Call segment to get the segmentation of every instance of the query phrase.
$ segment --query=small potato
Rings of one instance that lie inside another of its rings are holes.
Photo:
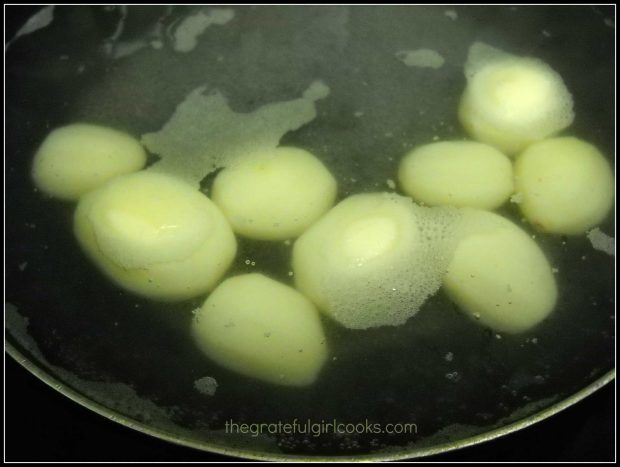
[[[530,144],[553,135],[570,125],[574,119],[573,100],[560,75],[547,64],[535,58],[515,56],[480,42],[476,42],[470,48],[465,68],[467,86],[461,100],[459,111],[459,118],[464,128],[473,139],[495,146],[507,155],[514,155]]]
[[[219,285],[196,313],[192,325],[192,332],[199,347],[205,354],[221,365],[239,373],[276,384],[291,386],[304,386],[312,384],[316,379],[327,357],[327,347],[318,312],[309,300],[293,289],[261,274],[248,274],[229,278]]]
[[[118,177],[84,196],[78,204],[74,218],[74,232],[80,244],[93,261],[113,280],[122,287],[142,296],[167,301],[181,300],[198,296],[211,290],[230,266],[236,252],[236,240],[228,223],[216,206],[205,196],[184,182],[162,174],[145,171]]]
[[[487,211],[469,210],[465,213],[468,232],[459,243],[443,281],[446,292],[464,312],[484,325],[500,332],[517,333],[528,330],[548,316],[555,306],[557,295],[557,289],[553,273],[545,256],[529,235],[513,223],[498,215]]]
[[[515,163],[515,182],[516,190],[520,195],[520,208],[524,216],[535,226],[545,232],[560,234],[581,234],[602,222],[609,213],[613,204],[614,196],[614,177],[609,163],[596,147],[573,137],[561,137],[542,141],[531,146],[518,156]]]
[[[335,199],[337,187],[336,181],[323,164],[315,156],[301,149],[282,147],[270,151],[251,154],[232,166],[225,169],[217,175],[213,185],[212,198],[226,216],[236,233],[251,238],[262,240],[283,240],[297,237],[331,207]]]
[[[415,205],[410,198],[392,193],[365,193],[351,196],[340,202],[296,240],[293,249],[292,263],[296,287],[316,304],[320,310],[345,327],[353,329],[363,329],[389,325],[394,326],[401,325],[418,312],[425,300],[439,289],[448,261],[453,226],[456,222],[455,208],[423,208]]]
[[[52,196],[68,200],[75,200],[87,192],[101,185],[116,176],[140,170],[146,164],[146,154],[139,142],[129,135],[113,129],[89,124],[73,124],[53,130],[45,139],[35,155],[32,171],[34,182],[39,189]]]
[[[512,164],[509,158],[493,147],[480,143],[468,141],[449,141],[429,144],[416,148],[404,157],[399,167],[399,178],[402,189],[416,201],[432,206],[446,205],[458,207],[470,207],[493,210],[503,204],[513,192],[513,181]]]

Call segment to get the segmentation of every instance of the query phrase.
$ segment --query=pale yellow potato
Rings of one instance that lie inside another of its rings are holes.
[[[459,242],[443,282],[446,292],[465,313],[482,324],[499,332],[512,333],[523,332],[535,326],[548,316],[554,308],[557,297],[557,288],[551,267],[542,251],[530,236],[520,228],[503,217],[487,211],[469,210],[466,214],[467,226],[463,237]]]
[[[142,296],[166,301],[181,300],[204,294],[213,288],[229,267],[236,253],[236,240],[228,223],[217,207],[207,197],[184,182],[162,174],[147,172],[139,172],[118,177],[80,199],[74,217],[74,232],[83,249],[101,270],[120,286]]]
[[[206,355],[222,366],[247,376],[277,384],[291,386],[304,386],[312,384],[316,379],[327,357],[327,345],[318,312],[310,301],[294,289],[260,274],[255,273],[230,278],[221,283],[211,294],[200,309],[196,311],[192,326],[192,332],[199,347]]]
[[[391,193],[370,193],[351,196],[338,204],[296,240],[293,249],[292,264],[296,287],[316,304],[320,310],[345,327],[359,329],[389,325],[401,325],[417,312],[427,298],[439,288],[448,260],[451,240],[450,227],[454,221],[454,208],[422,208],[414,205],[411,199]]]
[[[574,118],[572,97],[560,76],[549,65],[535,58],[515,56],[477,41],[470,48],[465,70],[467,85],[459,106],[459,117],[463,126],[472,138],[496,147],[506,154],[514,155],[530,144],[548,137],[560,131],[570,125]]]
[[[515,164],[515,182],[516,190],[520,195],[519,207],[524,216],[535,226],[545,232],[561,234],[581,234],[602,222],[609,213],[613,204],[614,196],[614,177],[609,163],[595,146],[573,137],[560,137],[542,141],[529,147],[517,157]]]
[[[283,240],[297,237],[333,205],[337,190],[337,182],[320,160],[303,149],[281,147],[274,150],[262,151],[249,155],[233,165],[221,171],[215,179],[211,196],[230,222],[235,232],[246,237],[263,240]]]
[[[469,141],[447,141],[428,144],[416,148],[407,154],[400,163],[398,175],[402,189],[416,201],[431,206],[445,205],[459,207],[471,207],[492,210],[502,205],[514,191],[512,165],[509,158],[494,147],[481,143]]]
[[[44,192],[52,196],[68,200],[75,200],[87,192],[101,185],[116,176],[140,170],[146,164],[146,153],[137,140],[125,133],[106,127],[80,123],[59,128],[51,132],[42,143],[35,156],[32,171],[32,176],[37,187]]]

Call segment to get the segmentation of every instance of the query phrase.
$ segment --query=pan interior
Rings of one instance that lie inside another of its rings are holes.
[[[7,49],[6,232],[6,321],[8,342],[39,368],[90,401],[175,439],[212,449],[308,456],[383,454],[405,452],[457,441],[504,426],[558,402],[601,377],[614,366],[614,258],[594,249],[586,236],[556,237],[531,231],[556,270],[560,297],[554,313],[533,331],[513,336],[493,333],[468,321],[440,291],[406,325],[352,332],[324,319],[331,355],[317,383],[307,388],[281,388],[233,374],[204,358],[189,337],[191,313],[205,297],[171,305],[144,300],[112,286],[80,253],[71,230],[74,205],[45,198],[33,188],[29,174],[34,151],[51,128],[82,120],[121,129],[138,136],[160,130],[188,95],[203,86],[205,95],[220,93],[235,114],[256,115],[264,106],[297,100],[318,80],[329,88],[329,95],[313,102],[317,114],[276,134],[281,144],[303,148],[317,155],[338,179],[340,199],[355,193],[389,190],[401,157],[412,147],[433,141],[465,138],[455,114],[465,82],[463,67],[470,44],[480,40],[516,54],[538,56],[560,73],[575,98],[576,121],[566,133],[591,141],[614,162],[613,33],[607,10],[579,7],[554,8],[502,7],[129,7],[53,7],[51,23],[17,38]],[[254,424],[293,423],[304,423],[415,423],[415,433],[281,434],[226,434],[226,422]],[[230,274],[259,271],[290,285],[290,244],[238,239],[240,249]],[[206,376],[218,381],[215,395],[197,389]],[[189,17],[206,27],[197,33],[183,32]],[[509,203],[500,213],[520,223],[518,211]],[[599,229],[614,237],[614,218],[609,218]],[[202,186],[207,193],[212,177],[205,178]]]

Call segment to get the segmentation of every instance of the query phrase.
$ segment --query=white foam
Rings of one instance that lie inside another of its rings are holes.
[[[442,67],[445,62],[444,57],[436,51],[431,49],[422,48],[415,50],[401,50],[396,53],[396,57],[403,62],[406,66],[413,67],[438,69]]]
[[[595,250],[601,251],[611,256],[615,256],[615,239],[601,231],[598,227],[591,230],[587,233],[587,237]]]
[[[297,256],[295,276],[302,281],[298,283],[303,290],[305,284],[318,284],[325,311],[345,327],[359,329],[390,325],[401,325],[417,313],[427,298],[438,290],[456,246],[460,222],[460,212],[454,208],[425,208],[414,204],[411,199],[392,193],[376,193],[353,196],[337,206],[304,235],[310,235],[310,240],[300,238],[301,246]],[[309,255],[314,258],[304,262]],[[357,230],[360,239],[354,235]]]
[[[523,201],[523,193],[519,192],[512,194],[509,201],[515,204],[521,204]]]
[[[215,8],[207,12],[200,11],[183,19],[183,20],[176,29],[174,33],[174,50],[186,53],[194,49],[198,42],[198,37],[205,32],[208,27],[212,25],[224,25],[233,19],[235,14],[233,9]]]
[[[194,388],[202,394],[209,396],[213,396],[218,388],[218,384],[215,378],[208,376],[197,379],[194,382]]]
[[[162,158],[148,169],[179,177],[197,187],[205,176],[219,168],[226,167],[248,154],[263,150],[267,152],[277,147],[283,135],[289,131],[294,130],[313,120],[317,116],[315,102],[329,95],[329,87],[319,81],[314,81],[300,98],[288,101],[269,103],[249,113],[236,113],[229,106],[226,98],[217,90],[205,95],[206,85],[191,91],[160,131],[142,135],[142,142],[148,150]]]
[[[449,9],[451,10],[446,10],[444,11],[444,15],[454,21],[458,19],[458,14],[455,10]]]

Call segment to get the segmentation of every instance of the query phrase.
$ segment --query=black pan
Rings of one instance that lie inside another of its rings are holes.
[[[465,85],[462,67],[470,44],[478,39],[516,54],[538,56],[560,73],[575,98],[576,122],[565,132],[595,143],[614,163],[614,10],[582,7],[235,7],[232,21],[209,27],[189,53],[174,52],[170,35],[180,20],[198,7],[59,7],[45,10],[11,42],[6,53],[6,350],[19,362],[62,393],[93,410],[126,425],[164,439],[205,450],[250,458],[345,457],[391,459],[428,455],[490,439],[530,424],[574,403],[614,378],[614,258],[595,250],[584,236],[566,238],[537,234],[536,239],[558,271],[559,301],[553,314],[532,331],[518,335],[497,335],[465,319],[442,292],[431,298],[419,314],[400,327],[351,332],[325,320],[332,356],[316,384],[304,389],[280,388],[236,375],[205,359],[188,336],[191,312],[205,297],[171,305],[138,298],[109,283],[81,253],[70,230],[74,204],[51,200],[35,190],[28,173],[34,152],[49,130],[71,122],[86,121],[123,129],[137,136],[160,129],[189,91],[204,85],[222,92],[236,112],[249,112],[267,103],[298,98],[313,80],[321,79],[332,89],[329,97],[317,103],[317,119],[285,135],[280,143],[306,148],[322,159],[339,180],[339,196],[384,189],[386,180],[394,177],[400,156],[410,147],[433,140],[465,137],[456,119],[457,103]],[[225,422],[284,423],[295,420],[416,424],[417,433],[328,435],[234,435],[225,432]],[[239,240],[239,253],[230,273],[261,271],[288,284],[290,248],[285,245]],[[447,59],[440,70],[408,68],[394,56],[398,50],[433,47]],[[194,381],[209,374],[220,384],[211,398],[195,390]],[[600,228],[613,237],[615,221],[610,216]],[[520,219],[512,206],[499,211],[511,219]],[[251,257],[257,266],[244,264]]]

